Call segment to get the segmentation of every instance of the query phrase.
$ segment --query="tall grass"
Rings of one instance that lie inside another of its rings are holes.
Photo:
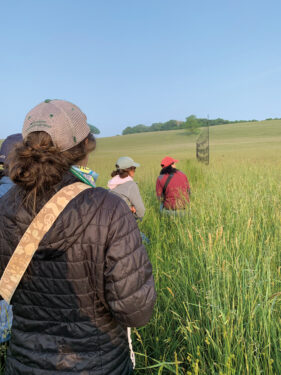
[[[192,184],[192,198],[190,208],[185,217],[173,218],[160,216],[154,194],[154,182],[149,178],[143,178],[142,188],[148,210],[140,229],[152,240],[148,250],[153,266],[158,295],[154,317],[148,326],[135,332],[135,349],[137,353],[138,374],[281,374],[280,338],[280,276],[281,214],[280,163],[274,164],[229,162],[217,164],[206,167],[190,162],[184,168]]]
[[[132,331],[137,363],[136,375],[201,374],[235,375],[240,374],[258,375],[281,374],[281,313],[280,283],[281,269],[281,187],[280,182],[281,160],[281,129],[280,122],[270,124],[230,125],[211,128],[211,166],[204,166],[191,159],[195,155],[194,138],[185,136],[183,131],[162,132],[101,139],[98,143],[97,151],[91,159],[90,166],[100,174],[99,185],[105,186],[117,158],[122,155],[130,155],[143,165],[137,171],[136,176],[147,210],[140,228],[151,239],[147,248],[153,267],[158,296],[153,318],[146,327]],[[180,159],[179,167],[186,173],[191,183],[192,193],[190,206],[184,218],[161,217],[155,195],[155,182],[159,169],[159,162],[166,153]]]

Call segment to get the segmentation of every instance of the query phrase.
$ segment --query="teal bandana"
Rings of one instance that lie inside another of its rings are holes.
[[[80,180],[86,184],[92,186],[92,187],[96,187],[96,181],[98,177],[98,174],[90,169],[86,167],[78,166],[73,166],[69,169],[72,173],[74,175]]]

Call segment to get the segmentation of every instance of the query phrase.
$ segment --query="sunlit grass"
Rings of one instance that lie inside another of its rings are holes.
[[[224,165],[199,166],[193,162],[182,168],[189,175],[193,188],[192,200],[188,214],[183,218],[172,218],[160,217],[154,196],[151,192],[154,186],[147,184],[144,189],[146,204],[150,208],[141,228],[152,241],[148,249],[153,265],[158,294],[158,299],[155,314],[149,326],[141,329],[135,339],[139,368],[154,365],[152,369],[138,370],[138,374],[189,374],[277,374],[281,372],[280,355],[280,268],[281,221],[280,161],[276,164],[272,163],[271,169],[263,165],[237,164],[234,160]]]
[[[186,136],[184,131],[161,132],[99,139],[96,153],[91,157],[90,166],[100,174],[98,185],[105,187],[118,156],[127,155],[133,157],[142,165],[137,171],[135,178],[139,185],[147,210],[140,229],[150,238],[150,244],[147,248],[153,267],[158,296],[153,318],[147,326],[132,332],[137,361],[136,374],[154,375],[159,374],[217,374],[222,375],[251,374],[281,374],[281,336],[280,332],[281,318],[280,288],[281,272],[280,252],[281,246],[281,122],[273,121],[267,124],[255,124],[218,126],[211,129],[211,164],[207,166],[198,164],[195,159],[195,138]],[[192,192],[190,207],[184,218],[161,217],[155,195],[155,183],[161,158],[170,155],[180,159],[179,168],[185,172],[190,180]]]
[[[185,136],[185,131],[144,134],[101,139],[91,165],[100,173],[100,184],[105,186],[117,158],[122,155],[130,155],[143,165],[137,170],[136,176],[147,210],[141,229],[149,237],[151,242],[147,249],[153,265],[158,297],[154,315],[148,326],[134,331],[134,346],[137,353],[137,374],[281,374],[280,337],[280,302],[281,194],[280,183],[281,161],[281,123],[277,121],[266,124],[255,124],[211,127],[211,164],[204,167],[195,161],[195,138]],[[161,158],[168,154],[180,159],[179,167],[188,175],[192,188],[192,197],[189,211],[184,218],[161,217],[155,195],[155,183]]]

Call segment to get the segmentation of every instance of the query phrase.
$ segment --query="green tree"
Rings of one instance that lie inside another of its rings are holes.
[[[138,124],[140,125],[137,125],[134,127],[135,133],[138,133],[146,132],[150,129],[148,129],[149,127],[145,125],[141,124]]]
[[[127,126],[129,127],[127,127],[122,131],[122,135],[130,134],[134,133],[134,131],[133,127]]]
[[[154,132],[155,131],[161,131],[162,129],[162,125],[164,124],[160,123],[153,123],[150,127],[150,131]]]
[[[200,124],[200,123],[196,117],[195,115],[190,115],[190,116],[186,118],[185,124],[185,128],[187,129],[190,134],[197,134],[199,130]]]
[[[91,133],[96,134],[100,134],[100,130],[96,127],[94,125],[88,124],[90,128],[91,132]]]
[[[136,133],[140,133],[149,131],[149,127],[145,125],[141,124],[137,125],[133,127],[130,127],[130,126],[124,129],[122,133],[123,135]]]
[[[170,120],[166,122],[163,125],[162,130],[169,130],[178,129],[178,121],[174,120]]]

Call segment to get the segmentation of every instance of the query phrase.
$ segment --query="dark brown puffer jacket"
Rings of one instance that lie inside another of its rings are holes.
[[[127,375],[132,373],[132,364],[130,358],[126,327],[138,327],[146,324],[151,316],[156,296],[151,266],[146,251],[141,242],[140,234],[135,219],[122,199],[101,188],[92,188],[81,193],[71,201],[43,239],[12,299],[14,318],[11,339],[7,357],[5,375]],[[1,275],[19,241],[33,218],[22,205],[20,188],[14,186],[0,201],[0,257]],[[67,174],[56,190],[78,180],[71,174]],[[46,197],[40,203],[39,210],[50,197]]]

